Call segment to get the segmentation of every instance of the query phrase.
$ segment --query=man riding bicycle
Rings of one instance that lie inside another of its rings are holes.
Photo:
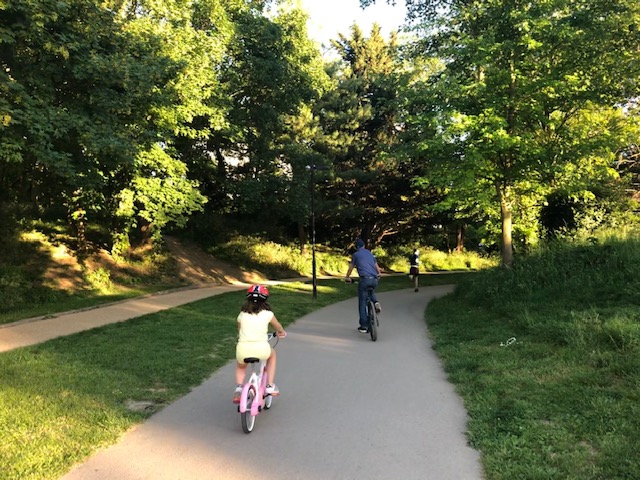
[[[382,272],[373,254],[365,248],[365,243],[362,239],[358,238],[355,243],[357,251],[352,255],[351,262],[345,277],[345,282],[351,282],[350,275],[354,268],[357,268],[360,279],[358,289],[359,313],[359,323],[358,332],[363,333],[367,333],[369,328],[366,306],[367,301],[368,289],[372,287],[372,299],[377,313],[381,313],[381,307],[376,297],[375,290],[378,284],[378,280]]]

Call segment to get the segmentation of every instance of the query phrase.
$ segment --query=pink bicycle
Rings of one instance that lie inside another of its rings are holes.
[[[250,364],[248,368],[250,373],[249,378],[244,384],[242,389],[238,411],[240,413],[242,428],[245,433],[251,433],[255,425],[256,417],[262,410],[271,408],[273,396],[266,393],[267,380],[266,361],[251,357],[244,359],[245,363]],[[269,333],[268,336],[269,341],[275,338],[275,342],[272,347],[277,345],[279,338],[275,333]]]

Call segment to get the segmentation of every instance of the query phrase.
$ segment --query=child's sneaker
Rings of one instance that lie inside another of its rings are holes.
[[[268,384],[266,388],[265,393],[268,395],[276,396],[280,394],[278,387],[274,384]]]
[[[242,385],[237,385],[233,396],[233,403],[235,404],[239,404],[240,402],[241,395],[242,391]]]

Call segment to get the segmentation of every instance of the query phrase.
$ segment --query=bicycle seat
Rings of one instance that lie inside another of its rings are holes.
[[[255,357],[247,357],[249,358],[245,358],[244,361],[246,363],[256,363],[260,362],[260,359]]]

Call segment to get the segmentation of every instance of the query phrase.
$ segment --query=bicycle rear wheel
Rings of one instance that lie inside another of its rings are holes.
[[[243,430],[245,433],[249,433],[253,430],[255,423],[256,417],[251,414],[251,407],[254,401],[256,401],[255,395],[255,391],[253,388],[249,388],[247,395],[247,406],[245,412],[241,412],[241,421]]]
[[[371,340],[375,342],[377,339],[377,317],[375,311],[375,307],[373,302],[369,300],[367,309],[368,311],[369,329]]]

